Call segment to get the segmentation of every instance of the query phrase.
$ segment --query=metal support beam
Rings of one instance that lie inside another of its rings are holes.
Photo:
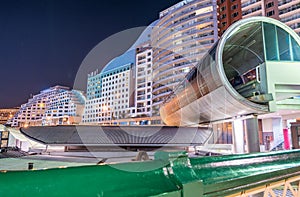
[[[233,121],[233,149],[234,153],[245,153],[244,146],[245,148],[244,139],[244,135],[243,120],[239,119]]]
[[[252,197],[258,195],[265,196],[278,197],[276,196],[287,197],[292,195],[293,197],[300,196],[299,190],[300,188],[300,176],[295,176],[293,177],[264,185],[246,190],[241,191],[240,193],[234,194],[227,196],[228,197]]]

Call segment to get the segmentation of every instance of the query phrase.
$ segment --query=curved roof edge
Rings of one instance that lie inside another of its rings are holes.
[[[135,63],[135,50],[129,50],[127,51],[121,55],[113,59],[108,63],[106,65],[101,72],[102,73],[108,72],[110,71],[118,68],[125,65]]]
[[[136,46],[145,42],[150,41],[150,37],[147,35],[150,35],[153,28],[156,24],[157,24],[158,20],[154,20],[150,25],[148,25],[140,35],[133,45],[126,51],[121,55],[112,59],[111,61],[106,64],[106,66],[102,69],[101,73],[107,72],[115,69],[122,66],[129,64],[135,64],[135,48]]]

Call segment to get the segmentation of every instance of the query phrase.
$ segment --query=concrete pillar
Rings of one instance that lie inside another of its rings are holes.
[[[285,150],[289,150],[290,148],[289,133],[288,129],[286,128],[283,129],[284,141],[284,148]]]
[[[236,153],[245,153],[244,135],[243,120],[234,120],[233,123],[233,152]]]
[[[258,127],[258,121],[257,116],[252,116],[254,117],[245,120],[246,126],[246,139],[247,149],[249,153],[258,152],[260,152],[259,140]]]
[[[274,140],[273,144],[273,148],[277,146],[283,142],[284,142],[284,137],[283,133],[282,120],[279,116],[278,118],[272,118],[272,124]]]
[[[282,119],[282,128],[288,128],[288,123],[286,119]]]

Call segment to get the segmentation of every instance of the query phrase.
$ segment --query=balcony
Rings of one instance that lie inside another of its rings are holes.
[[[160,35],[159,39],[155,45],[158,46],[164,46],[167,44],[163,42],[167,42],[171,40],[173,41],[179,39],[177,38],[174,39],[173,36],[176,32],[182,32],[182,34],[186,34],[184,33],[188,31],[188,29],[192,29],[194,30],[189,30],[189,32],[191,31],[195,31],[197,30],[192,28],[194,28],[198,25],[203,25],[205,23],[212,23],[213,25],[213,18],[211,17],[208,19],[206,18],[203,20],[195,22],[186,26],[175,29],[174,27],[167,27],[173,29],[173,30],[168,33],[164,35]],[[166,48],[168,47],[164,47],[162,48]],[[210,26],[207,27],[211,28]],[[203,29],[205,29],[204,27]],[[200,30],[202,30],[201,28]]]
[[[189,66],[186,65],[188,64],[183,64],[185,65],[178,66],[176,67],[171,67],[167,69],[162,72],[160,72],[156,75],[154,76],[158,78],[164,75],[166,75],[170,73],[174,75],[174,74],[178,74],[182,72],[177,70],[179,70],[187,67],[193,66],[193,64],[192,64]],[[177,68],[175,69],[173,68]],[[173,71],[175,70],[175,72]]]
[[[285,17],[287,18],[280,16],[281,20],[281,22],[288,23],[286,22],[290,22],[296,19],[299,19],[300,18],[300,14],[295,14],[289,17]]]
[[[262,1],[260,0],[251,0],[249,1],[245,2],[247,3],[242,3],[242,8],[246,7],[250,5],[256,4],[257,3]]]
[[[300,8],[300,3],[296,3],[298,4],[293,5],[290,7],[280,10],[279,9],[279,13],[280,17],[284,17],[288,15],[297,14],[299,13],[297,12]],[[293,12],[294,11],[296,12]]]
[[[242,14],[243,16],[247,15],[247,18],[250,14],[253,15],[255,14],[252,14],[262,10],[261,4],[252,4],[254,5],[250,7],[252,8],[242,8]]]
[[[179,8],[181,9],[175,9],[170,12],[166,13],[168,14],[168,17],[165,17],[166,15],[164,17],[166,18],[161,18],[160,21],[159,25],[161,25],[169,23],[169,22],[174,20],[174,18],[190,13],[197,9],[207,7],[212,5],[211,1],[207,1],[207,3],[199,1],[194,3],[193,3],[189,5],[184,5],[186,6]],[[197,5],[194,4],[198,3],[197,4]],[[171,14],[172,12],[172,16]]]
[[[290,7],[292,3],[291,2],[297,3],[297,1],[293,0],[280,0],[282,1],[278,2],[278,6],[280,10],[281,9],[285,8]]]
[[[164,98],[169,95],[172,91],[171,89],[170,91],[166,91],[158,94],[154,96],[153,97],[153,104],[155,101],[156,100],[159,98],[163,97]]]

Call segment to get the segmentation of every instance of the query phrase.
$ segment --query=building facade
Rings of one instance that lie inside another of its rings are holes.
[[[135,76],[134,72],[135,56],[135,50],[131,50],[114,59],[109,63],[105,67],[100,73],[95,72],[90,74],[88,77],[87,90],[87,98],[83,118],[83,124],[114,124],[114,120],[129,118],[135,114],[134,98]]]
[[[218,8],[218,13],[219,11],[218,20],[219,36],[221,36],[228,27],[233,23],[240,19],[255,16],[265,16],[273,18],[279,20],[284,23],[290,27],[300,36],[300,0],[217,0]]]
[[[152,117],[152,103],[153,55],[153,49],[151,41],[151,34],[157,22],[156,20],[147,26],[132,46],[123,54],[110,61],[100,72],[97,70],[88,75],[87,90],[87,98],[83,120],[83,124],[117,125],[140,125],[161,124],[159,117]]]
[[[153,103],[152,114],[159,116],[159,108],[165,98],[178,84],[183,78],[211,47],[218,40],[217,23],[217,6],[215,0],[185,0],[161,12],[156,26],[153,31],[152,36],[153,58],[153,96],[152,101]]]
[[[81,117],[83,113],[84,108],[85,98],[82,93],[81,91],[75,90],[68,90],[66,91],[62,89],[58,90],[55,94],[51,94],[48,99],[50,100],[50,101],[46,103],[47,109],[45,112],[45,114],[42,119],[42,125],[51,125],[72,124],[77,124],[81,122]]]
[[[135,103],[136,112],[135,116],[138,117],[151,117],[152,115],[152,59],[153,51],[149,41],[138,46],[137,45],[136,52],[136,69],[135,67],[136,73],[135,78],[136,80]]]
[[[62,86],[54,86],[42,91],[38,94],[29,99],[27,103],[21,105],[20,109],[15,115],[12,121],[12,126],[15,127],[39,126],[46,125],[51,125],[74,124],[78,124],[81,120],[82,115],[84,106],[85,98],[81,91],[74,90],[70,90],[70,88]]]
[[[218,3],[218,35],[221,36],[229,26],[238,20],[240,20],[242,17],[241,1],[239,1],[233,0],[235,1],[229,0],[218,0],[217,5]]]
[[[298,0],[279,0],[278,3],[279,17],[281,22],[283,22],[290,27],[299,35],[300,35],[300,1]],[[276,5],[275,2],[274,5]]]

